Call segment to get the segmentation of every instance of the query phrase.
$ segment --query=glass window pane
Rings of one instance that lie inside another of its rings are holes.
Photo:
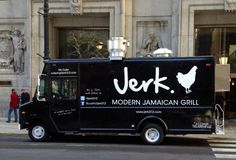
[[[195,55],[214,55],[216,58],[216,62],[219,63],[219,57],[225,56],[228,57],[231,68],[231,73],[235,73],[236,71],[236,27],[206,27],[208,28],[195,27]]]
[[[37,95],[39,100],[43,100],[47,99],[47,95],[48,97],[47,93],[47,89],[46,76],[44,75],[40,75],[39,83],[40,83],[38,87],[38,95]]]
[[[59,58],[84,58],[103,57],[108,57],[107,42],[109,38],[109,30],[107,29],[98,29],[94,28],[96,29],[60,29],[59,32],[59,47],[60,45],[59,52]]]
[[[76,79],[54,79],[56,80],[52,80],[52,98],[55,99],[71,100],[75,100],[77,97],[77,83]]]

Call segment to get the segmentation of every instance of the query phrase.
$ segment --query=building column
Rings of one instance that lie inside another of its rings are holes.
[[[123,25],[124,29],[124,37],[130,42],[130,46],[128,48],[127,53],[127,57],[132,57],[134,56],[133,49],[133,44],[132,46],[133,42],[133,19],[132,15],[133,9],[133,5],[132,0],[122,0],[126,2],[125,8],[126,12],[125,10],[125,20]]]

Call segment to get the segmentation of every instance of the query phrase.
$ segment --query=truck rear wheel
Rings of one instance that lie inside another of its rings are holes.
[[[144,127],[142,132],[141,137],[144,143],[152,145],[160,144],[163,140],[164,138],[164,134],[163,129],[158,125],[154,124],[150,124]]]
[[[45,141],[48,137],[48,132],[47,128],[44,124],[40,123],[38,123],[33,125],[32,125],[29,130],[28,133],[29,131],[29,136],[32,141],[36,142],[40,142]]]

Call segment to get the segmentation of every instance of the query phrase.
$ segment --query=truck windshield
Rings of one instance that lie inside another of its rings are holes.
[[[47,79],[46,75],[42,74],[38,76],[38,84],[37,95],[37,99],[40,101],[46,101],[47,95],[47,88],[46,77]]]

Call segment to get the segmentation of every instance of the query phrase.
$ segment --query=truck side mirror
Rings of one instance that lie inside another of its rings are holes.
[[[48,95],[47,94],[47,82],[46,84],[47,76],[44,74],[40,74],[39,76],[38,74],[38,79],[37,94],[37,100],[40,101],[46,101]]]

